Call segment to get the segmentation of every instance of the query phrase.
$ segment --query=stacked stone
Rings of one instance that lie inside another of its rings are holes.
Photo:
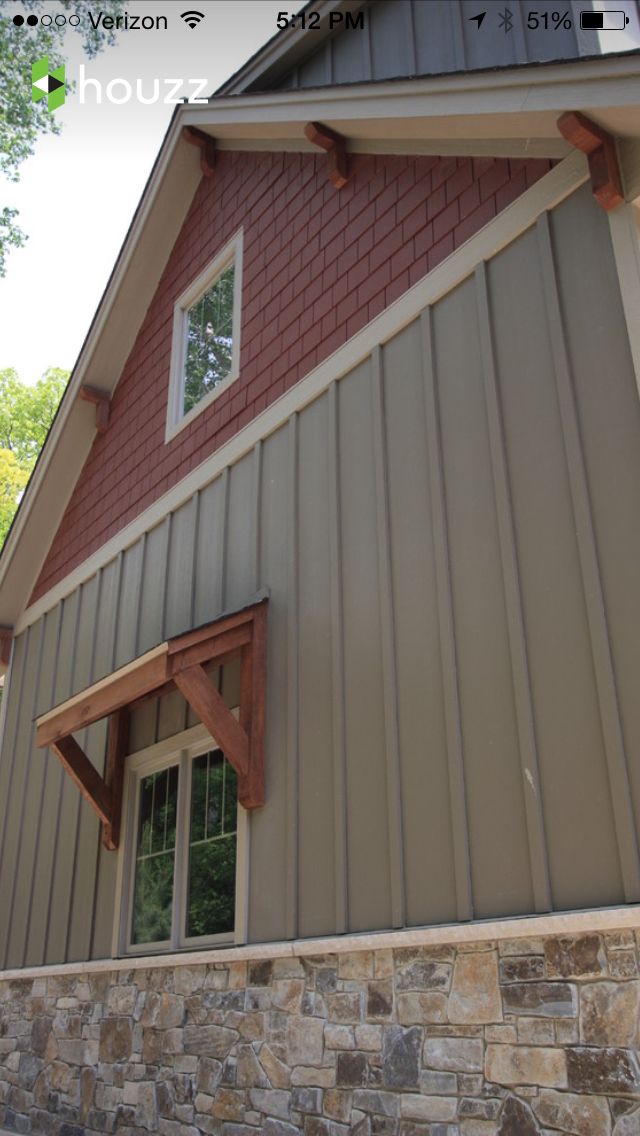
[[[0,1124],[5,1130],[53,1136],[146,1136],[150,1131],[165,1136],[257,1136],[513,1136],[548,1136],[558,1132],[584,1136],[638,1136],[640,1132],[640,987],[636,935],[625,932],[435,947],[419,946],[305,957],[288,957],[179,966],[80,973],[0,982]]]

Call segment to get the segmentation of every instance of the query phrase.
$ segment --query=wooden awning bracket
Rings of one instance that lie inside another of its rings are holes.
[[[624,202],[624,196],[615,139],[612,135],[579,111],[564,113],[557,121],[559,131],[568,142],[587,155],[593,192],[596,199],[603,209],[610,211]]]
[[[94,404],[96,408],[95,413],[95,423],[98,433],[104,433],[107,428],[109,418],[110,406],[110,398],[106,393],[86,384],[81,386],[78,393],[78,397],[83,400]]]
[[[37,747],[50,747],[103,824],[103,843],[110,851],[119,847],[124,766],[129,740],[130,709],[142,698],[177,686],[238,773],[238,799],[246,810],[264,805],[264,735],[265,717],[267,597],[247,607],[166,642],[38,718],[36,736]],[[104,717],[110,718],[105,776],[100,775],[73,735],[82,729]],[[219,667],[239,657],[241,664],[239,719],[228,708],[206,672],[205,665]]]
[[[13,641],[14,632],[12,627],[0,626],[0,666],[6,669],[9,665]]]
[[[215,168],[216,148],[214,138],[205,132],[195,127],[188,126],[184,128],[183,135],[186,141],[200,148],[200,159],[201,169],[204,176],[210,177],[214,174]]]
[[[305,128],[305,135],[310,142],[326,151],[328,156],[327,163],[329,180],[336,188],[342,188],[348,180],[348,164],[345,137],[319,122],[309,122]]]

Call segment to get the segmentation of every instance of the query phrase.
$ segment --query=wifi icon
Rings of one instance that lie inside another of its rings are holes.
[[[193,30],[205,18],[205,14],[201,12],[192,10],[182,13],[180,18]]]

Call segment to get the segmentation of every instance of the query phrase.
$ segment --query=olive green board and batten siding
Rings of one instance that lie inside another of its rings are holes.
[[[52,756],[33,749],[33,717],[159,642],[269,589],[266,804],[250,818],[249,939],[259,941],[617,904],[639,900],[638,862],[640,711],[635,689],[640,658],[640,409],[606,217],[584,187],[507,246],[18,637],[12,663],[0,773],[0,967],[109,956],[113,929],[116,856],[100,847],[98,822]],[[132,749],[143,748],[194,723],[177,693],[142,707],[132,717]],[[86,731],[87,751],[99,769],[104,761],[105,727],[100,723]],[[227,703],[237,700],[237,669],[221,679]]]
[[[580,55],[597,53],[599,49],[587,32],[581,34],[574,18],[567,28],[563,20],[553,21],[553,36],[544,26],[545,16],[551,26],[552,14],[558,15],[558,7],[548,0],[539,0],[536,10],[523,0],[512,0],[510,11],[513,20],[511,34],[485,34],[487,24],[480,34],[473,18],[479,13],[473,0],[375,0],[364,6],[364,18],[360,27],[337,26],[337,34],[328,38],[276,84],[282,88],[314,88],[331,85],[470,71],[565,59],[578,59]],[[500,8],[492,4],[487,23],[492,20],[494,32],[499,30]],[[265,90],[265,78],[263,74],[252,84],[256,90]],[[529,26],[530,11],[538,11],[538,26]]]

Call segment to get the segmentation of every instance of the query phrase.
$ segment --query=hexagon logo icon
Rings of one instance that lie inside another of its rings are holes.
[[[48,57],[43,57],[32,64],[32,101],[37,102],[47,97],[47,107],[50,112],[56,110],[65,103],[65,68],[64,64],[50,71]]]

